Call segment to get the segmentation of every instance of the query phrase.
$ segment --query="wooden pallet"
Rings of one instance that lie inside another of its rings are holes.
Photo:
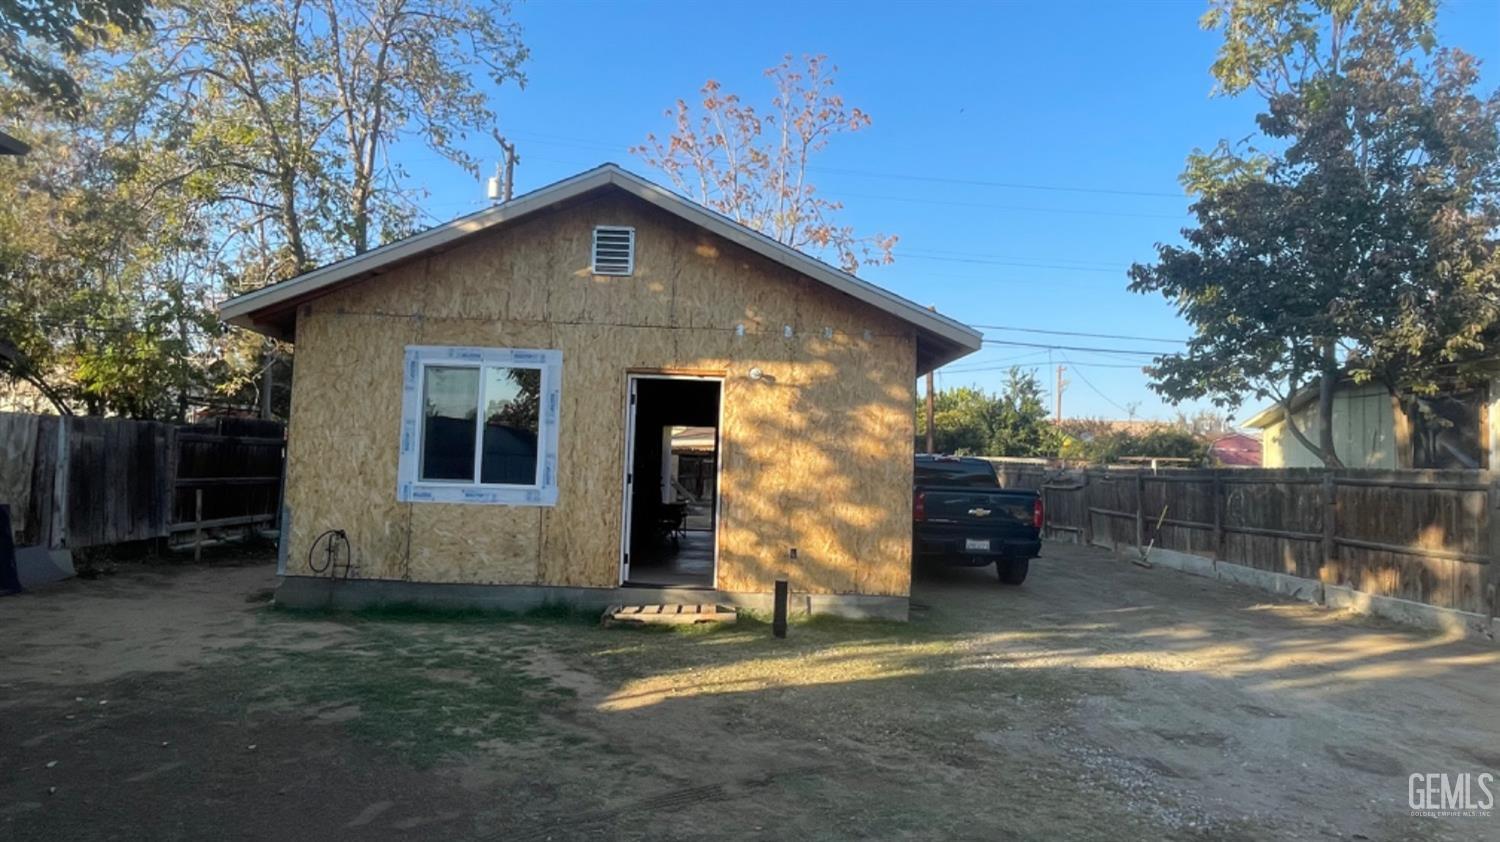
[[[661,624],[734,623],[738,619],[735,608],[711,604],[656,604],[652,605],[614,605],[607,608],[602,618],[602,623],[607,626],[617,623]]]

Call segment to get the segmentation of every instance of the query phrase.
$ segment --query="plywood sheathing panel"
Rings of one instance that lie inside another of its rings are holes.
[[[395,488],[404,346],[417,340],[416,323],[409,319],[338,314],[313,306],[299,313],[297,353],[289,432],[286,504],[291,513],[291,536],[288,552],[288,572],[307,573],[308,550],[317,536],[329,528],[346,530],[360,576],[375,578],[401,578],[408,538],[408,507],[396,501]]]
[[[627,372],[634,371],[717,373],[724,377],[719,588],[731,591],[768,591],[777,575],[789,574],[797,591],[904,595],[909,587],[910,487],[915,340],[906,325],[628,197],[608,195],[498,231],[318,300],[299,340],[288,502],[294,506],[292,560],[322,528],[348,528],[365,574],[423,580],[610,587],[618,581]],[[541,509],[394,502],[402,348],[414,343],[559,348],[564,355],[559,502]],[[630,225],[637,230],[637,272],[628,278],[597,278],[587,272],[592,229],[595,224]]]
[[[410,504],[412,540],[407,574],[412,581],[487,584],[537,584],[542,530],[542,510],[535,507],[486,506],[436,503],[414,504]]]
[[[410,556],[407,574],[413,581],[454,582],[485,584],[537,584],[542,538],[543,509],[532,507],[488,506],[435,503],[410,504],[411,534]],[[419,322],[418,344],[487,347],[554,348],[554,332],[550,324],[501,321],[496,319],[432,317],[432,312],[457,313],[462,305],[454,298],[473,295],[478,311],[492,305],[498,296],[479,287],[429,283],[425,299],[426,317]],[[465,273],[451,267],[441,270],[448,276],[466,277]],[[433,273],[439,272],[445,260],[433,260]]]

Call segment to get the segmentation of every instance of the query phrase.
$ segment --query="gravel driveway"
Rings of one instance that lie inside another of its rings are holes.
[[[1500,773],[1500,649],[1358,619],[1161,569],[1145,570],[1092,549],[1050,544],[1023,588],[1000,587],[992,571],[952,570],[918,577],[910,625],[816,621],[795,626],[785,642],[754,620],[725,630],[660,633],[598,628],[587,619],[553,614],[524,618],[292,615],[267,608],[272,566],[144,568],[0,601],[0,839],[565,839],[606,835],[618,839],[1030,839],[1500,839],[1500,816],[1410,816],[1407,781],[1412,773]]]

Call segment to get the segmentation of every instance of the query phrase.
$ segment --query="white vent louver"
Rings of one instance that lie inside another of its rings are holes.
[[[593,273],[599,275],[627,276],[633,274],[634,260],[635,230],[631,227],[599,226],[594,228],[593,241]]]

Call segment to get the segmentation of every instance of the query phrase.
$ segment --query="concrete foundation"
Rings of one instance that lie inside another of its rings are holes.
[[[1500,619],[1391,597],[1376,596],[1341,586],[1176,551],[1153,548],[1148,558],[1152,565],[1191,574],[1247,586],[1335,609],[1379,617],[1408,625],[1464,635],[1474,639],[1500,642]],[[1139,548],[1127,547],[1119,551],[1128,558],[1139,558]]]
[[[285,576],[275,592],[275,604],[302,609],[326,608],[353,610],[382,606],[410,606],[439,609],[474,609],[518,612],[550,604],[564,604],[585,610],[602,612],[608,605],[712,603],[768,613],[773,609],[771,593],[743,593],[691,588],[594,588],[494,585],[445,584],[366,579],[330,579],[325,577]],[[853,619],[908,620],[909,598],[844,594],[809,594],[792,592],[788,606],[790,614],[827,615]]]
[[[1400,623],[1449,632],[1460,632],[1470,637],[1500,641],[1500,618],[1492,619],[1483,615],[1432,606],[1399,598],[1372,595],[1341,586],[1324,585],[1325,603],[1328,607],[1383,617]]]

